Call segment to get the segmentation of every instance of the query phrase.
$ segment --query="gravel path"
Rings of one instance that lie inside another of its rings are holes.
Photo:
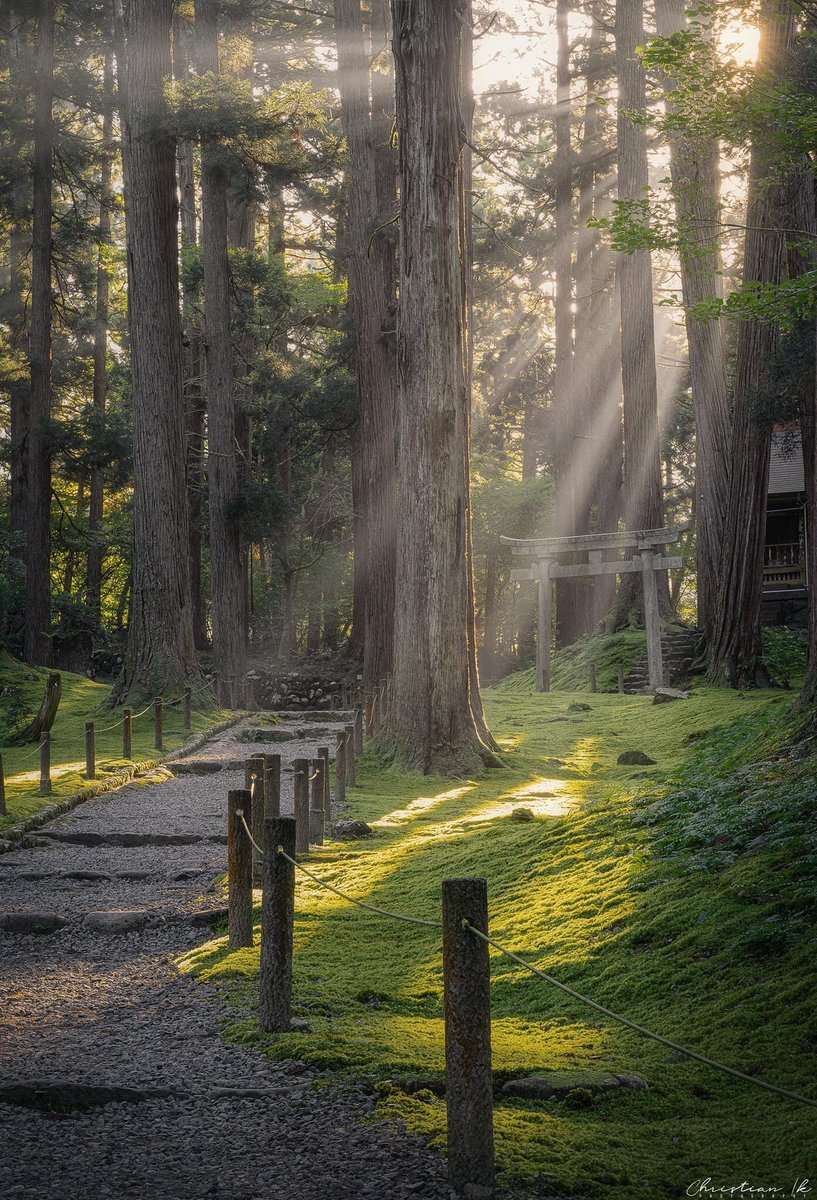
[[[365,1123],[375,1101],[355,1088],[313,1085],[317,1074],[298,1062],[272,1063],[256,1051],[223,1042],[219,1031],[226,1018],[216,991],[176,972],[173,958],[209,934],[191,922],[191,915],[223,906],[223,896],[212,889],[213,878],[226,869],[225,800],[227,789],[243,786],[243,771],[232,768],[215,773],[167,775],[92,800],[42,830],[35,846],[0,856],[0,913],[59,913],[67,923],[48,935],[0,932],[0,1091],[13,1103],[0,1103],[0,1196],[69,1200],[124,1197],[145,1200],[255,1199],[344,1200],[354,1198],[451,1200],[443,1159],[419,1141],[381,1123]],[[275,742],[241,740],[259,721],[250,718],[197,751],[185,765],[239,765],[254,751],[281,752],[284,767],[334,742],[334,728],[301,721],[274,730]],[[105,841],[161,833],[191,839],[180,845],[111,845]],[[291,776],[284,773],[282,809],[292,811]],[[115,919],[131,929],[114,933],[105,924]],[[289,728],[292,740],[277,740]]]

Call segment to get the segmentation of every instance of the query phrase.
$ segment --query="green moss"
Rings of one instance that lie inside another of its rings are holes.
[[[596,665],[598,689],[603,692],[617,691],[619,664],[627,674],[646,653],[646,633],[642,630],[625,630],[612,635],[587,637],[553,654],[551,665],[551,689],[557,691],[591,691],[591,666]],[[496,691],[501,694],[511,693],[533,695],[536,690],[535,668],[510,675],[497,686]]]
[[[0,716],[0,727],[7,814],[0,818],[0,831],[37,812],[46,805],[79,792],[88,786],[85,776],[85,723],[92,720],[96,725],[95,738],[97,782],[116,774],[135,762],[154,760],[162,755],[154,749],[152,709],[132,724],[132,761],[122,758],[121,710],[111,712],[103,708],[111,692],[111,685],[68,672],[61,672],[62,691],[60,704],[51,736],[51,767],[52,791],[49,796],[39,796],[39,753],[37,745],[17,746],[7,744],[14,731],[8,724],[8,706]],[[36,713],[42,700],[49,672],[44,669],[26,667],[5,655],[0,660],[0,694],[7,690],[16,698],[20,698],[28,712]],[[163,714],[164,744],[166,753],[179,748],[192,734],[184,731],[182,707],[165,707]],[[205,730],[228,714],[213,709],[199,711],[193,710],[191,724],[193,733]]]
[[[688,702],[653,707],[649,698],[596,694],[589,712],[568,713],[571,694],[522,695],[501,687],[486,695],[489,718],[510,766],[470,781],[432,779],[386,771],[362,759],[358,787],[349,791],[355,815],[372,823],[376,835],[364,843],[328,844],[310,856],[310,869],[352,895],[406,915],[439,916],[441,878],[483,874],[489,881],[491,928],[495,938],[573,987],[670,1038],[787,1087],[811,1094],[817,1030],[813,964],[817,866],[812,763],[773,757],[786,732],[784,699],[772,692],[738,693],[699,687]],[[635,1035],[492,952],[492,1004],[498,1162],[510,1177],[550,1176],[554,1192],[642,1200],[679,1195],[702,1173],[727,1183],[746,1178],[768,1183],[815,1173],[810,1110],[721,1075]],[[436,929],[394,923],[354,907],[300,875],[295,936],[295,1004],[312,1032],[264,1036],[242,1013],[227,1035],[259,1045],[272,1057],[295,1057],[368,1080],[441,1078],[444,1064],[440,935]],[[500,1085],[509,1075],[543,1071],[638,1072],[650,1082],[649,1092],[618,1091],[542,1103],[501,1097]],[[185,963],[243,1004],[256,998],[258,950],[229,953],[222,938],[190,953]],[[383,1095],[381,1113],[440,1141],[444,1140],[444,1104],[391,1087]],[[642,749],[658,761],[645,779],[615,761],[623,749]],[[522,803],[535,820],[515,822],[509,814]]]

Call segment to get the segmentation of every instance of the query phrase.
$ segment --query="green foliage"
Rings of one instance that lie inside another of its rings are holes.
[[[808,652],[807,641],[802,632],[778,626],[763,628],[763,644],[764,660],[774,681],[784,687],[789,687],[795,679],[805,675]]]
[[[166,96],[168,111],[160,116],[163,123],[177,138],[194,142],[217,143],[268,168],[297,170],[305,165],[301,137],[306,127],[313,129],[323,124],[326,105],[325,97],[314,92],[308,84],[289,83],[276,90],[260,96],[254,91],[252,81],[227,74],[207,73],[168,85]],[[229,167],[229,159],[225,157],[225,166]]]

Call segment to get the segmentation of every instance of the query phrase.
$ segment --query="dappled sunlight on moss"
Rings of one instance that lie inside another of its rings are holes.
[[[387,814],[372,824],[377,828],[386,828],[406,823],[425,815],[442,803],[449,800],[456,800],[478,785],[474,783],[470,783],[464,786],[459,787],[431,796],[420,796],[413,800],[405,807]]]
[[[765,868],[757,853],[711,873],[668,842],[680,865],[666,869],[656,847],[675,794],[672,774],[697,748],[702,730],[728,726],[740,716],[778,713],[779,693],[747,694],[700,688],[688,702],[654,708],[648,698],[584,695],[592,710],[575,721],[566,717],[569,694],[487,696],[489,718],[498,735],[519,738],[507,768],[466,784],[401,775],[361,759],[358,786],[348,792],[353,814],[374,824],[375,836],[355,844],[328,843],[309,856],[310,870],[356,897],[393,911],[439,919],[441,879],[461,875],[485,875],[489,885],[491,933],[498,941],[564,982],[657,1031],[730,1063],[807,1092],[817,1033],[812,941],[805,935],[789,949],[774,942],[775,924],[763,915],[781,865]],[[720,1175],[744,1174],[766,1138],[774,1139],[775,1161],[793,1176],[809,1174],[807,1125],[801,1111],[685,1061],[597,1014],[491,949],[494,1062],[498,1090],[506,1074],[559,1069],[641,1072],[650,1084],[650,1091],[604,1095],[580,1111],[564,1103],[508,1101],[497,1090],[496,1137],[499,1166],[515,1177],[553,1176],[554,1192],[628,1200],[669,1196],[700,1174],[701,1161]],[[313,1032],[263,1037],[252,1019],[237,1016],[228,1036],[260,1046],[275,1058],[293,1058],[374,1080],[440,1074],[443,1068],[441,935],[439,929],[399,924],[361,910],[298,875],[295,931],[295,1006]],[[186,957],[184,967],[226,987],[242,1008],[255,1002],[258,949],[229,954],[222,937]],[[392,1088],[379,1111],[431,1136],[444,1137],[444,1104],[427,1093],[418,1098]],[[641,749],[657,760],[655,785],[615,762],[623,749]],[[698,830],[694,795],[689,802],[690,845],[720,836],[715,814]],[[749,733],[723,741],[725,762],[739,762],[753,741]],[[762,817],[763,802],[749,793],[740,820]],[[515,807],[531,809],[534,820],[512,820]]]

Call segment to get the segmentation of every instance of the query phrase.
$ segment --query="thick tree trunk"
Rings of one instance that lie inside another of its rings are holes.
[[[185,276],[182,288],[183,354],[183,379],[186,421],[186,472],[188,507],[190,585],[194,641],[197,650],[205,650],[209,642],[205,614],[205,599],[202,581],[203,529],[203,500],[206,483],[204,464],[205,458],[205,422],[206,410],[203,388],[204,367],[201,331],[197,314],[195,291]],[[193,143],[187,139],[177,144],[177,172],[180,201],[180,225],[182,260],[190,254],[198,244],[196,175]],[[177,14],[174,23],[174,77],[181,80],[188,77],[190,63],[189,30]]]
[[[209,501],[213,669],[229,689],[246,675],[244,623],[240,617],[244,610],[241,551],[238,525],[229,513],[237,494],[236,419],[228,247],[228,211],[229,159],[223,147],[208,142],[202,146],[201,192],[202,196],[202,238],[204,257],[205,329],[208,431],[208,491]],[[212,0],[196,0],[195,9],[199,48],[199,71],[217,75],[219,64],[217,10]]]
[[[483,705],[479,678],[478,639],[476,613],[476,591],[473,556],[473,534],[470,501],[470,455],[474,346],[473,273],[473,218],[472,207],[473,185],[472,143],[475,101],[473,89],[473,0],[465,0],[462,21],[462,49],[460,57],[461,101],[465,141],[460,157],[458,176],[459,238],[462,328],[463,344],[462,349],[466,392],[465,477],[469,487],[469,503],[466,509],[465,537],[467,592],[467,635],[469,666],[469,696],[472,715],[478,736],[483,745],[495,751],[500,750],[488,726]]]
[[[619,256],[618,267],[621,310],[621,349],[624,431],[624,515],[627,529],[637,530],[663,527],[663,503],[660,460],[651,258],[649,250],[642,249]],[[642,0],[616,0],[616,60],[618,83],[618,196],[620,201],[642,201],[648,181],[646,128],[630,115],[646,112],[645,74],[637,56],[637,48],[645,43]],[[640,581],[635,573],[623,577],[618,600],[620,622],[634,610],[641,612]],[[660,610],[666,618],[671,612],[666,572],[658,572],[657,577]]]
[[[553,255],[554,303],[554,401],[556,436],[554,451],[556,478],[554,535],[566,536],[587,532],[585,508],[581,495],[583,484],[582,472],[580,395],[574,385],[573,338],[573,154],[571,136],[571,87],[569,53],[569,0],[556,0],[556,103],[554,120],[555,150],[553,162],[555,219],[554,224],[555,243]],[[588,589],[585,581],[565,579],[556,583],[556,638],[558,646],[571,644],[587,631],[587,607]]]
[[[26,351],[26,298],[24,276],[24,266],[30,243],[28,180],[20,179],[9,195],[11,222],[9,234],[9,326],[11,347],[22,358]],[[10,410],[10,515],[12,532],[24,540],[27,508],[26,450],[28,431],[29,384],[21,371],[9,382]],[[19,69],[21,15],[16,6],[8,5],[4,33],[8,40],[10,74],[15,89],[20,83],[16,76]],[[25,558],[25,547],[21,543],[14,553],[21,559]],[[17,148],[22,154],[22,146],[18,141]]]
[[[376,134],[382,141],[386,85],[379,80],[376,92],[379,110],[374,121],[369,97],[370,71],[364,36],[360,0],[334,0],[342,122],[349,149],[347,182],[348,218],[345,245],[351,311],[356,332],[354,362],[358,385],[359,425],[352,453],[363,460],[352,467],[357,479],[356,504],[362,498],[366,506],[363,511],[366,573],[363,683],[369,687],[385,679],[391,673],[394,619],[395,540],[397,521],[395,499],[394,363],[386,336],[394,275],[392,242],[381,227],[393,214],[382,210],[394,178],[385,165],[386,147],[376,144]],[[378,165],[383,168],[378,191]]]
[[[106,264],[106,255],[111,234],[113,107],[113,63],[110,51],[106,54],[104,73],[105,108],[102,133],[103,155],[100,176],[100,195],[93,360],[93,404],[100,432],[105,420],[107,382],[107,347],[109,320],[109,276]],[[101,593],[104,550],[102,532],[104,505],[104,477],[101,467],[95,464],[91,470],[88,521],[89,541],[86,572],[86,601],[97,627],[101,625]]]
[[[686,238],[680,261],[696,432],[697,592],[698,625],[707,632],[714,627],[718,575],[729,488],[730,416],[723,331],[720,321],[696,319],[689,309],[711,297],[722,297],[720,258],[719,146],[715,139],[693,142],[678,131],[670,139],[671,176],[678,224]],[[660,36],[668,36],[686,29],[685,0],[655,0],[657,30]],[[667,80],[671,92],[672,80]]]
[[[769,382],[769,369],[778,340],[777,326],[769,321],[743,320],[738,331],[730,484],[720,571],[716,619],[711,632],[709,680],[738,687],[765,680],[762,658],[760,615],[762,598],[763,554],[768,485],[771,421],[761,410]],[[773,152],[758,138],[753,145],[750,163],[743,282],[777,285],[785,267],[785,193]],[[790,7],[768,0],[762,9],[758,73],[780,78],[794,42],[796,23]]]
[[[817,421],[817,325],[813,319],[802,323],[799,333],[805,350],[800,364],[799,399],[801,433],[806,501],[806,573],[809,584],[809,646],[807,675],[796,708],[813,714],[817,699],[817,593],[813,582],[817,579]],[[817,205],[812,161],[807,160],[789,188],[789,227],[807,234],[789,241],[788,268],[790,277],[799,277],[817,266]]]
[[[53,144],[53,88],[55,0],[40,0],[38,8],[37,89],[34,143],[33,233],[32,256],[31,317],[29,348],[31,384],[29,404],[26,497],[27,501],[26,600],[24,627],[26,662],[37,665],[50,665],[52,654],[50,627],[51,475],[50,423],[51,409],[51,345],[52,323],[51,292]]]
[[[133,389],[134,455],[134,577],[127,654],[115,697],[120,700],[136,689],[154,693],[183,684],[198,674],[193,638],[188,565],[188,525],[186,504],[184,406],[182,385],[175,146],[158,121],[165,85],[170,73],[170,29],[173,0],[139,0],[128,11],[126,114],[124,134],[125,179],[128,214],[129,312]]]
[[[400,764],[429,773],[458,774],[471,772],[489,752],[480,740],[473,718],[469,679],[467,515],[469,504],[466,443],[469,418],[463,352],[458,200],[458,170],[463,141],[461,60],[464,0],[395,0],[393,10],[401,184],[400,310],[398,320],[398,370],[400,400],[398,501],[402,520],[397,558],[395,645],[393,686],[384,739]]]
[[[252,284],[239,288],[237,280],[232,281],[237,296],[234,311],[239,318],[234,342],[233,367],[235,406],[236,469],[239,483],[252,476],[252,440],[253,430],[251,414],[250,375],[256,350],[253,326],[254,293]],[[229,244],[251,254],[255,250],[258,210],[256,168],[232,155],[227,201],[227,236]],[[248,16],[232,20],[230,27],[231,68],[239,77],[252,84],[254,77],[254,51],[252,21]],[[251,546],[239,532],[242,595],[241,618],[241,634],[246,648],[248,644],[251,607]]]
[[[573,381],[581,449],[576,453],[581,467],[580,529],[611,533],[618,528],[621,481],[622,444],[621,433],[621,370],[613,256],[609,246],[589,224],[591,219],[609,216],[613,164],[604,158],[605,146],[600,99],[606,86],[603,17],[596,3],[587,53],[586,95],[578,174],[580,185],[576,255],[575,344]],[[615,575],[605,575],[583,581],[588,594],[587,629],[595,628],[612,609],[615,598]]]

